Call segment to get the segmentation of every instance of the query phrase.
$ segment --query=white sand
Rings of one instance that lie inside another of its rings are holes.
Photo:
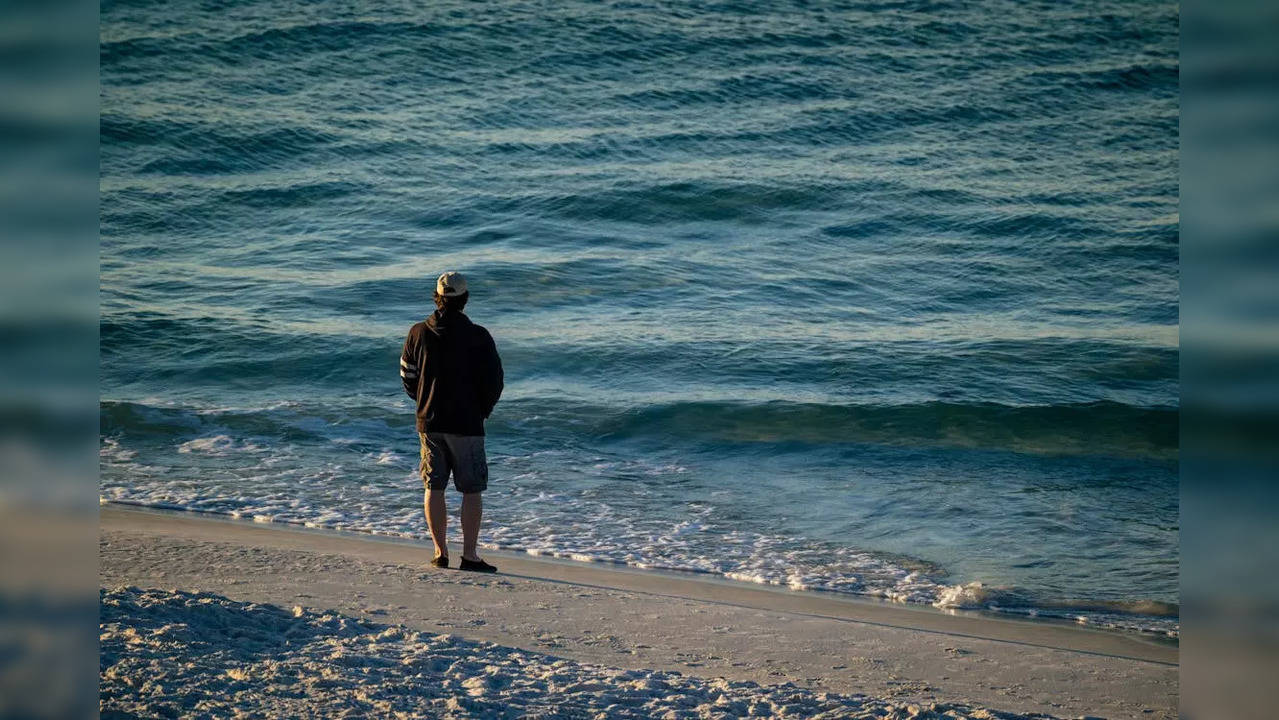
[[[416,632],[399,625],[369,623],[335,613],[235,602],[214,594],[120,588],[101,593],[102,717],[128,713],[163,717],[259,715],[269,717],[597,717],[673,717],[881,718],[895,715],[959,718],[1026,718],[955,705],[899,706],[880,699],[817,693],[786,683],[770,685],[702,679],[664,671],[606,668],[453,636]]]
[[[975,617],[659,574],[492,554],[503,573],[487,576],[428,568],[429,551],[420,546],[257,525],[103,507],[101,522],[102,647],[102,710],[149,716],[396,716],[722,717],[757,715],[777,717],[1035,717],[1176,717],[1177,648],[1090,629]]]

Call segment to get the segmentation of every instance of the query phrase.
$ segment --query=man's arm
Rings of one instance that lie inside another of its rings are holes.
[[[485,331],[484,336],[485,350],[484,377],[484,418],[488,418],[499,399],[504,388],[504,372],[492,335]]]
[[[405,392],[408,396],[416,401],[419,384],[419,354],[412,329],[405,341],[400,360],[400,374]]]

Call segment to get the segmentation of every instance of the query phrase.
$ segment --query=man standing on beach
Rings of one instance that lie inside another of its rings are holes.
[[[503,391],[503,369],[492,337],[486,329],[474,323],[462,312],[469,297],[466,280],[459,272],[446,272],[438,278],[434,295],[437,309],[428,319],[411,327],[400,359],[400,373],[406,393],[416,401],[416,427],[420,440],[420,472],[425,485],[425,513],[436,553],[430,564],[443,569],[449,566],[446,538],[447,518],[445,492],[451,471],[456,489],[462,493],[461,516],[463,548],[459,569],[493,573],[497,569],[479,558],[476,547],[482,513],[481,493],[487,488],[488,471],[484,443],[484,424]]]

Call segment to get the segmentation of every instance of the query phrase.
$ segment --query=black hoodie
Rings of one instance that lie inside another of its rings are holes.
[[[437,432],[476,436],[484,436],[484,420],[490,415],[502,392],[504,383],[503,369],[493,339],[486,329],[474,323],[462,312],[437,310],[432,316],[412,327],[405,342],[400,362],[400,371],[405,392],[416,401],[416,427],[419,432]]]

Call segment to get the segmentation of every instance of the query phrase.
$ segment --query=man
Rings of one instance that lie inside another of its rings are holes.
[[[437,310],[426,320],[413,325],[405,342],[400,362],[400,373],[406,393],[416,401],[416,426],[420,440],[420,473],[426,486],[424,507],[429,530],[436,549],[431,565],[446,569],[449,563],[446,536],[447,517],[445,491],[451,472],[458,491],[462,492],[461,515],[463,550],[459,569],[493,573],[497,569],[478,557],[476,547],[482,512],[481,494],[487,487],[488,472],[484,444],[484,424],[503,391],[503,369],[492,337],[485,328],[473,323],[462,311],[469,297],[466,280],[459,272],[446,272],[438,278],[434,295]]]

